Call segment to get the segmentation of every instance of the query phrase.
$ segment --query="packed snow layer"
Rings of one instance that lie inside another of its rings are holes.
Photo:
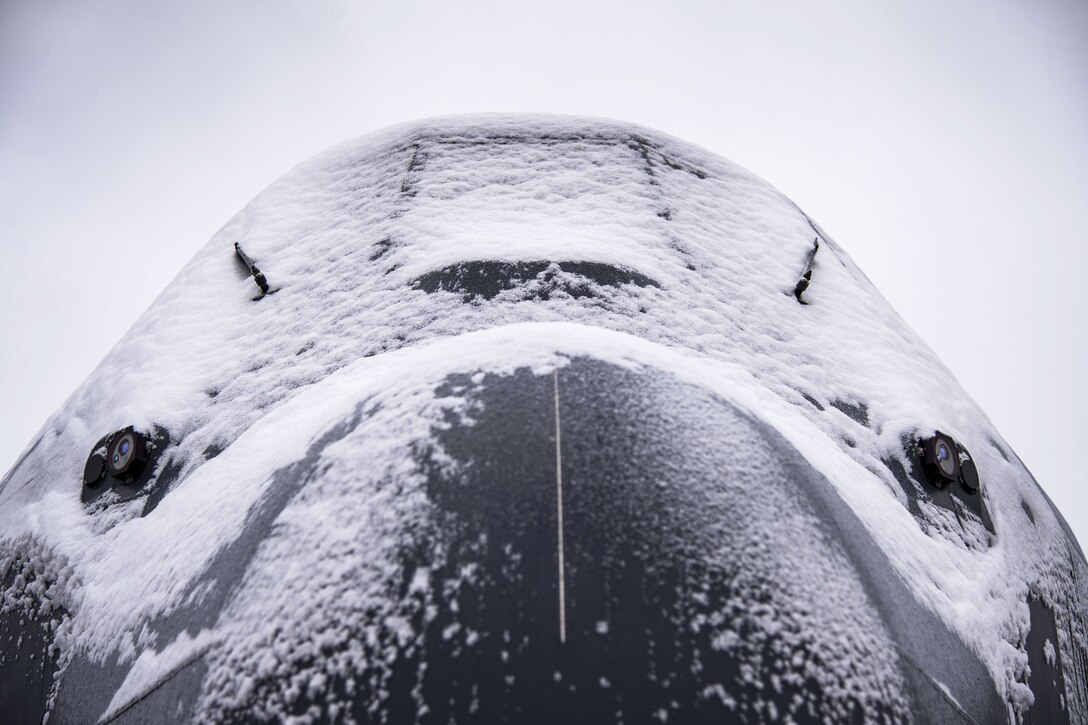
[[[259,195],[204,247],[48,423],[0,485],[0,573],[9,561],[33,559],[58,586],[40,594],[66,613],[57,642],[62,651],[135,663],[111,705],[112,712],[194,652],[273,651],[230,622],[238,601],[195,633],[180,632],[169,642],[146,625],[208,595],[192,588],[276,485],[277,473],[307,460],[309,450],[351,416],[365,416],[368,435],[320,448],[332,473],[337,461],[373,461],[371,474],[343,483],[361,487],[349,510],[342,496],[299,495],[285,502],[273,521],[281,547],[304,549],[320,530],[319,552],[364,547],[368,557],[293,558],[270,543],[253,555],[284,561],[274,580],[251,585],[304,600],[323,596],[308,585],[311,576],[335,581],[337,568],[351,564],[359,606],[386,607],[382,586],[404,527],[424,514],[405,452],[427,441],[459,401],[434,394],[451,373],[508,374],[525,367],[543,374],[581,355],[630,367],[653,367],[713,392],[778,430],[835,488],[916,595],[979,655],[1014,712],[1029,703],[1024,647],[1030,592],[1043,597],[1062,623],[1057,651],[1064,662],[1075,661],[1074,640],[1083,641],[1088,569],[1046,497],[974,402],[833,241],[776,189],[736,165],[684,142],[639,127],[597,120],[489,116],[438,120],[394,128],[343,144],[300,165]],[[145,516],[143,499],[88,514],[78,498],[83,464],[94,440],[128,425],[169,430],[179,476],[173,491]],[[932,506],[913,516],[887,462],[904,459],[904,442],[940,429],[968,448],[979,470],[994,537],[979,522]],[[486,297],[460,286],[465,274],[493,273],[497,262],[509,279]],[[246,692],[224,660],[205,680],[210,692]],[[272,292],[264,297],[234,259],[236,242],[267,277]],[[586,269],[619,270],[648,284],[616,283]],[[811,282],[800,305],[794,290],[811,258]],[[1072,712],[1088,719],[1088,702],[1071,702]],[[372,482],[401,480],[395,492]]]

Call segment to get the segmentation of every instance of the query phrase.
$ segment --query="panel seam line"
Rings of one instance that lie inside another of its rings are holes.
[[[558,376],[558,370],[554,370],[553,375],[554,407],[555,413],[555,451],[556,485],[557,527],[558,583],[559,639],[561,644],[566,642],[565,577],[563,504],[561,445],[561,429],[559,403]]]

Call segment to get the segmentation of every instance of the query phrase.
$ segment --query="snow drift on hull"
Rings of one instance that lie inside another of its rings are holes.
[[[738,721],[1088,721],[1088,564],[1057,511],[976,405],[831,239],[779,192],[744,170],[701,149],[644,128],[602,120],[486,116],[435,120],[399,127],[338,146],[296,168],[263,192],[209,242],[58,412],[0,483],[0,710],[29,721],[270,720],[376,722]]]

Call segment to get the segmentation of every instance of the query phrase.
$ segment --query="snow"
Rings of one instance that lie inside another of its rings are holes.
[[[726,399],[777,429],[837,489],[913,592],[979,655],[999,687],[1014,703],[1024,703],[1022,635],[1028,629],[1027,593],[1038,592],[1062,616],[1086,610],[1088,576],[1034,480],[954,378],[829,237],[772,186],[716,155],[647,129],[601,120],[491,116],[443,119],[402,126],[337,146],[297,167],[263,192],[212,238],[45,426],[36,445],[0,483],[1,572],[19,555],[62,584],[54,596],[70,615],[61,625],[57,645],[101,663],[114,655],[134,665],[110,706],[111,713],[195,652],[204,652],[210,668],[202,697],[224,701],[246,692],[243,661],[263,651],[263,676],[288,676],[313,652],[278,650],[261,622],[272,602],[289,602],[303,612],[329,595],[310,584],[353,578],[344,607],[380,611],[400,645],[413,641],[408,611],[386,591],[398,541],[426,515],[427,501],[406,451],[430,438],[451,410],[472,419],[459,397],[436,398],[434,391],[450,373],[507,374],[526,367],[543,374],[584,355],[633,369],[656,368]],[[922,530],[883,461],[901,454],[903,438],[939,429],[968,447],[978,467],[997,534],[990,545],[968,546],[931,511],[932,525]],[[176,489],[146,518],[140,501],[89,517],[79,502],[80,475],[90,446],[102,435],[130,424],[169,430],[182,471]],[[413,280],[453,264],[481,260],[602,262],[639,272],[660,286],[599,286],[591,297],[575,298],[559,288],[546,300],[526,303],[523,287],[464,304],[458,294],[413,290]],[[202,598],[193,586],[217,555],[234,542],[283,469],[322,465],[325,475],[287,501],[245,573],[244,591],[200,631],[162,642],[143,625]],[[357,659],[390,656],[387,633],[376,632],[327,667],[348,670]],[[236,241],[265,273],[274,292],[255,303],[256,284],[235,269]],[[294,641],[342,643],[343,633],[286,617]],[[820,241],[803,307],[792,294],[816,238]],[[870,423],[864,426],[830,406],[833,401],[863,401]],[[321,690],[327,673],[310,672],[294,691]],[[430,571],[417,569],[409,593],[429,591]],[[446,631],[471,646],[477,633]],[[356,418],[362,422],[346,435],[336,425]],[[224,451],[208,461],[201,454],[211,445]],[[1024,517],[1023,501],[1035,512],[1036,525]],[[732,702],[721,685],[707,692]]]
[[[165,674],[173,673],[192,662],[216,642],[215,633],[205,629],[195,639],[183,631],[175,641],[158,651],[149,648],[142,651],[133,664],[100,720],[107,723],[157,685]]]

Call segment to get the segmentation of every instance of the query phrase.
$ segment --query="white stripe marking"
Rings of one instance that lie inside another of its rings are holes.
[[[555,419],[556,484],[557,518],[558,579],[559,633],[560,642],[565,643],[566,638],[564,542],[562,477],[561,468],[561,437],[558,382],[558,372],[556,369],[553,373],[554,393]]]

